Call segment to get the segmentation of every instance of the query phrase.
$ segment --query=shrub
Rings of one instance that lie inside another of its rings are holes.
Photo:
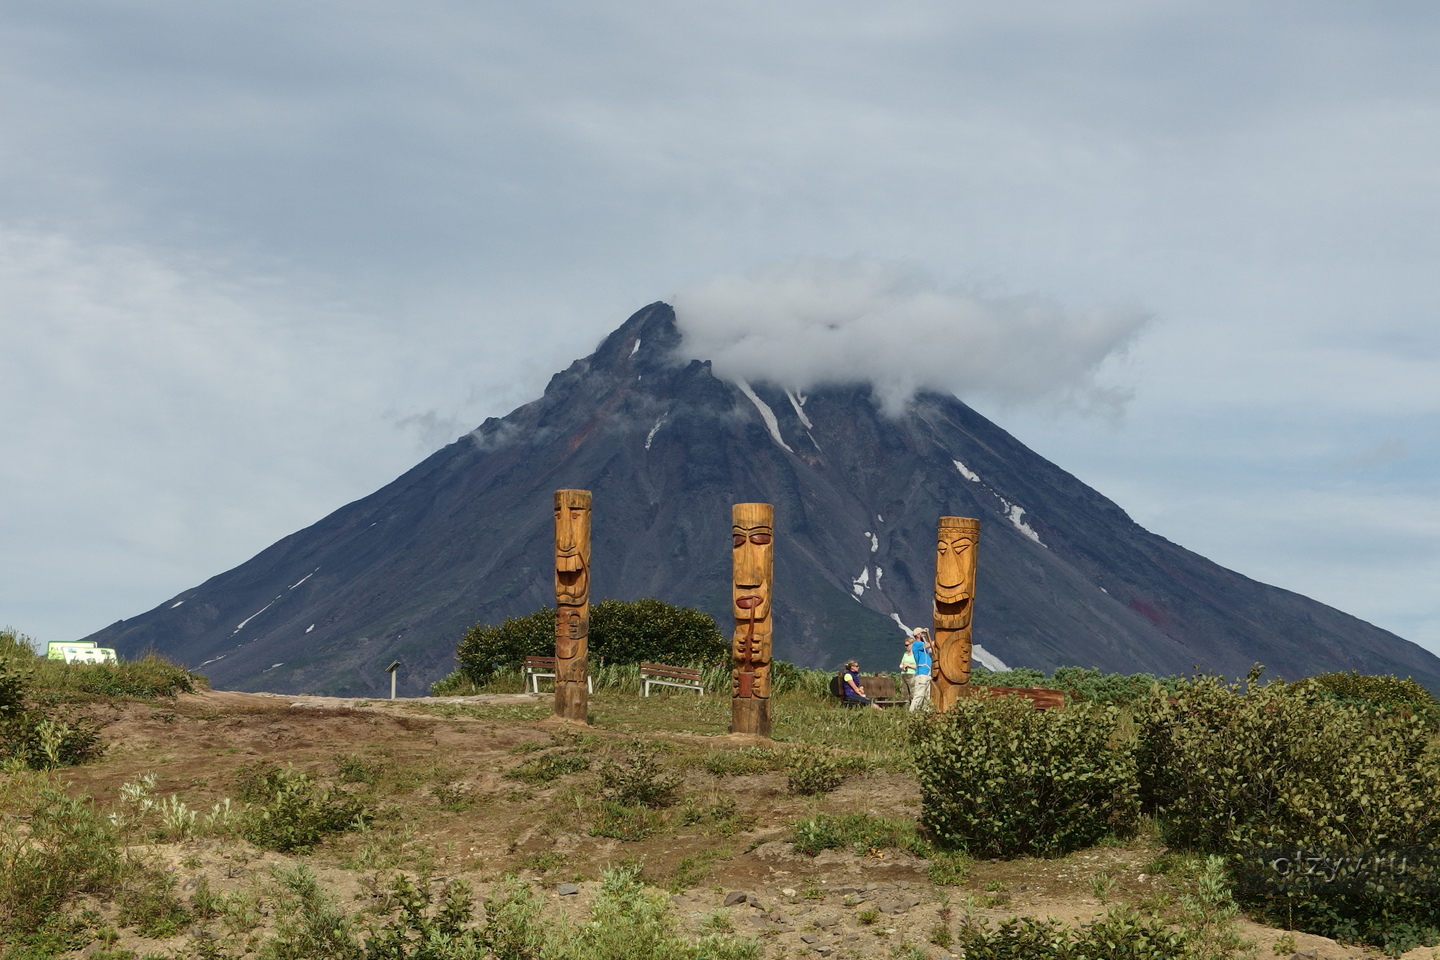
[[[1429,747],[1434,729],[1420,713],[1377,707],[1373,701],[1340,698],[1311,681],[1250,686],[1247,692],[1211,676],[1184,682],[1173,696],[1154,696],[1137,714],[1144,800],[1156,811],[1164,839],[1175,847],[1225,855],[1240,898],[1275,921],[1313,933],[1389,945],[1440,941],[1440,810],[1433,801],[1440,792],[1440,756]]]
[[[634,746],[621,758],[608,761],[601,767],[600,776],[603,799],[624,806],[637,806],[655,808],[665,807],[674,803],[683,779],[678,775],[666,773],[658,761],[655,748]]]
[[[1440,723],[1440,702],[1423,686],[1411,678],[1402,679],[1389,675],[1364,675],[1352,671],[1348,673],[1331,673],[1319,675],[1292,685],[1297,690],[1312,689],[1335,701],[1359,705],[1385,712],[1412,713],[1418,715],[1432,727]]]
[[[305,849],[317,843],[325,833],[343,831],[367,822],[371,814],[359,800],[342,792],[317,787],[307,775],[292,768],[261,765],[244,771],[237,782],[239,795],[251,805],[245,812],[242,834],[255,845],[283,852]]]
[[[1109,960],[1181,960],[1193,955],[1185,935],[1171,930],[1161,921],[1125,911],[1117,911],[1093,923],[1079,927],[1066,927],[1053,920],[1025,917],[1008,919],[993,930],[982,922],[972,920],[962,925],[957,942],[967,960],[1086,960],[1090,958]]]
[[[1114,743],[1119,712],[1114,707],[1080,703],[1061,711],[1041,711],[1016,698],[962,700],[943,714],[920,717],[912,729],[912,747],[922,798],[921,823],[939,845],[961,848],[976,856],[1053,855],[1090,845],[1109,835],[1132,833],[1139,815],[1134,750],[1126,743]]]
[[[1171,689],[1178,681],[1174,678],[1158,678],[1150,674],[1106,674],[1095,668],[1059,667],[1049,677],[1042,671],[1032,668],[1017,668],[995,673],[976,664],[972,671],[972,682],[984,686],[1039,687],[1061,690],[1073,699],[1088,700],[1124,706],[1146,699],[1157,684],[1166,689]]]
[[[4,797],[7,809],[13,802],[29,810],[28,831],[9,817],[0,818],[0,909],[0,947],[22,943],[56,921],[68,904],[81,894],[107,892],[117,887],[126,871],[115,828],[95,809],[89,798],[72,798],[49,784],[31,788],[15,782],[10,788],[20,795]]]
[[[45,709],[33,701],[37,667],[44,664],[24,641],[11,631],[0,632],[0,759],[13,759],[32,769],[47,769],[80,764],[99,757],[103,752],[98,725],[88,718],[62,717],[53,709]]]
[[[651,660],[678,666],[711,664],[728,656],[729,646],[710,615],[691,608],[683,608],[655,599],[625,601],[606,599],[590,608],[589,654],[592,660],[628,664]],[[545,608],[521,617],[508,617],[499,625],[476,624],[461,638],[456,655],[462,674],[476,685],[488,682],[500,668],[518,666],[526,656],[550,656],[554,654],[554,608]]]
[[[812,795],[831,791],[837,788],[844,780],[840,763],[833,757],[826,753],[815,751],[803,751],[792,754],[789,765],[789,773],[787,784],[789,792],[800,795]]]

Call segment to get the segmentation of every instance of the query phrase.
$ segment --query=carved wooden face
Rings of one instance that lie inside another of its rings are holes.
[[[976,565],[975,549],[978,539],[978,521],[967,518],[943,517],[940,521],[937,542],[937,555],[935,589],[935,612],[937,623],[951,629],[962,629],[969,625],[971,619]]]
[[[583,490],[557,490],[555,496],[555,586],[557,603],[579,605],[588,602],[591,505],[591,493]]]
[[[753,619],[757,623],[767,620],[770,612],[773,568],[773,506],[769,504],[735,504],[732,510],[732,539],[733,561],[732,606],[736,622],[747,622]]]

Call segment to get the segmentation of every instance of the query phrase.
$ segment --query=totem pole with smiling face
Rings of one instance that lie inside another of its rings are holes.
[[[732,506],[732,611],[736,622],[732,645],[732,733],[769,737],[771,732],[770,703],[770,683],[772,631],[773,525],[774,508],[770,503],[741,503]]]
[[[592,495],[588,490],[562,489],[555,492],[555,593],[556,603],[555,636],[556,676],[554,711],[556,717],[580,723],[588,723],[588,694],[587,687]]]
[[[931,692],[934,708],[944,711],[954,704],[970,681],[972,641],[971,637],[977,549],[981,524],[977,519],[957,517],[940,517],[938,527],[933,626],[934,664]]]

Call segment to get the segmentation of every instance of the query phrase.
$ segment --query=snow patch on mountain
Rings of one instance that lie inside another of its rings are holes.
[[[813,424],[808,418],[803,410],[805,399],[804,395],[786,389],[785,393],[791,404],[791,405],[801,422],[808,430],[813,428]]]
[[[780,432],[777,419],[772,409],[756,394],[747,381],[742,379],[735,382],[737,387],[750,399],[760,413],[763,420],[776,443],[793,454],[793,449],[785,442]]]
[[[1005,509],[1005,515],[1020,532],[1043,547],[1047,546],[1040,539],[1037,532],[1023,521],[1023,517],[1026,512],[1025,508],[1012,504],[1003,498],[999,498]]]
[[[952,460],[953,463],[963,477],[972,482],[980,483],[981,479],[979,475],[968,468],[960,460]]]
[[[649,450],[654,437],[665,420],[665,416],[662,415],[656,422],[647,435],[644,445],[645,450]]]
[[[976,662],[992,672],[1000,672],[1012,669],[997,656],[985,650],[979,643],[972,644],[972,661]]]
[[[869,567],[863,568],[861,573],[852,583],[852,589],[857,598],[862,596],[869,584]]]

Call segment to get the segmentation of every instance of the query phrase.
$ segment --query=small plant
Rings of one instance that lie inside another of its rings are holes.
[[[734,750],[717,750],[707,754],[700,760],[701,768],[718,777],[759,774],[786,768],[789,762],[790,752],[778,749],[759,747],[748,747]]]
[[[793,753],[788,767],[789,771],[787,786],[790,792],[799,795],[811,795],[828,792],[837,788],[844,780],[836,759],[826,753],[802,751]]]
[[[355,754],[343,754],[336,758],[338,776],[341,783],[359,783],[372,785],[376,782],[379,772],[379,766]]]
[[[629,806],[612,801],[602,803],[589,831],[592,836],[605,837],[631,842],[643,840],[653,833],[658,823],[658,816],[648,808],[637,806]]]
[[[1102,870],[1090,878],[1089,885],[1092,893],[1100,903],[1104,904],[1107,900],[1116,883],[1115,878],[1107,871]]]
[[[181,840],[188,838],[194,830],[198,815],[192,810],[176,795],[172,795],[161,802],[158,807],[161,823],[172,839]]]
[[[857,918],[860,924],[868,926],[874,924],[879,920],[879,911],[871,907],[859,912]]]
[[[950,928],[948,922],[942,921],[935,924],[931,929],[930,942],[944,949],[948,949],[954,942],[954,938]]]
[[[873,854],[888,848],[904,849],[914,853],[927,853],[912,824],[863,814],[836,816],[822,814],[815,817],[803,819],[795,824],[792,834],[795,852],[813,856],[823,850],[845,847],[860,855]]]
[[[283,852],[309,848],[319,841],[324,834],[352,829],[368,822],[373,815],[360,801],[342,792],[317,787],[307,775],[294,769],[263,765],[249,769],[242,774],[238,786],[241,796],[250,803],[244,818],[243,835],[256,845]]]
[[[655,748],[635,745],[624,757],[607,762],[600,769],[602,796],[609,802],[623,806],[658,808],[671,805],[677,797],[682,781],[680,776],[667,773],[658,761]]]
[[[579,773],[589,768],[590,760],[583,751],[573,749],[546,753],[528,759],[505,773],[504,777],[536,785],[548,783],[560,777]]]
[[[1289,957],[1297,952],[1297,944],[1293,933],[1287,932],[1276,939],[1275,943],[1272,946],[1272,950],[1275,955],[1281,957]]]

